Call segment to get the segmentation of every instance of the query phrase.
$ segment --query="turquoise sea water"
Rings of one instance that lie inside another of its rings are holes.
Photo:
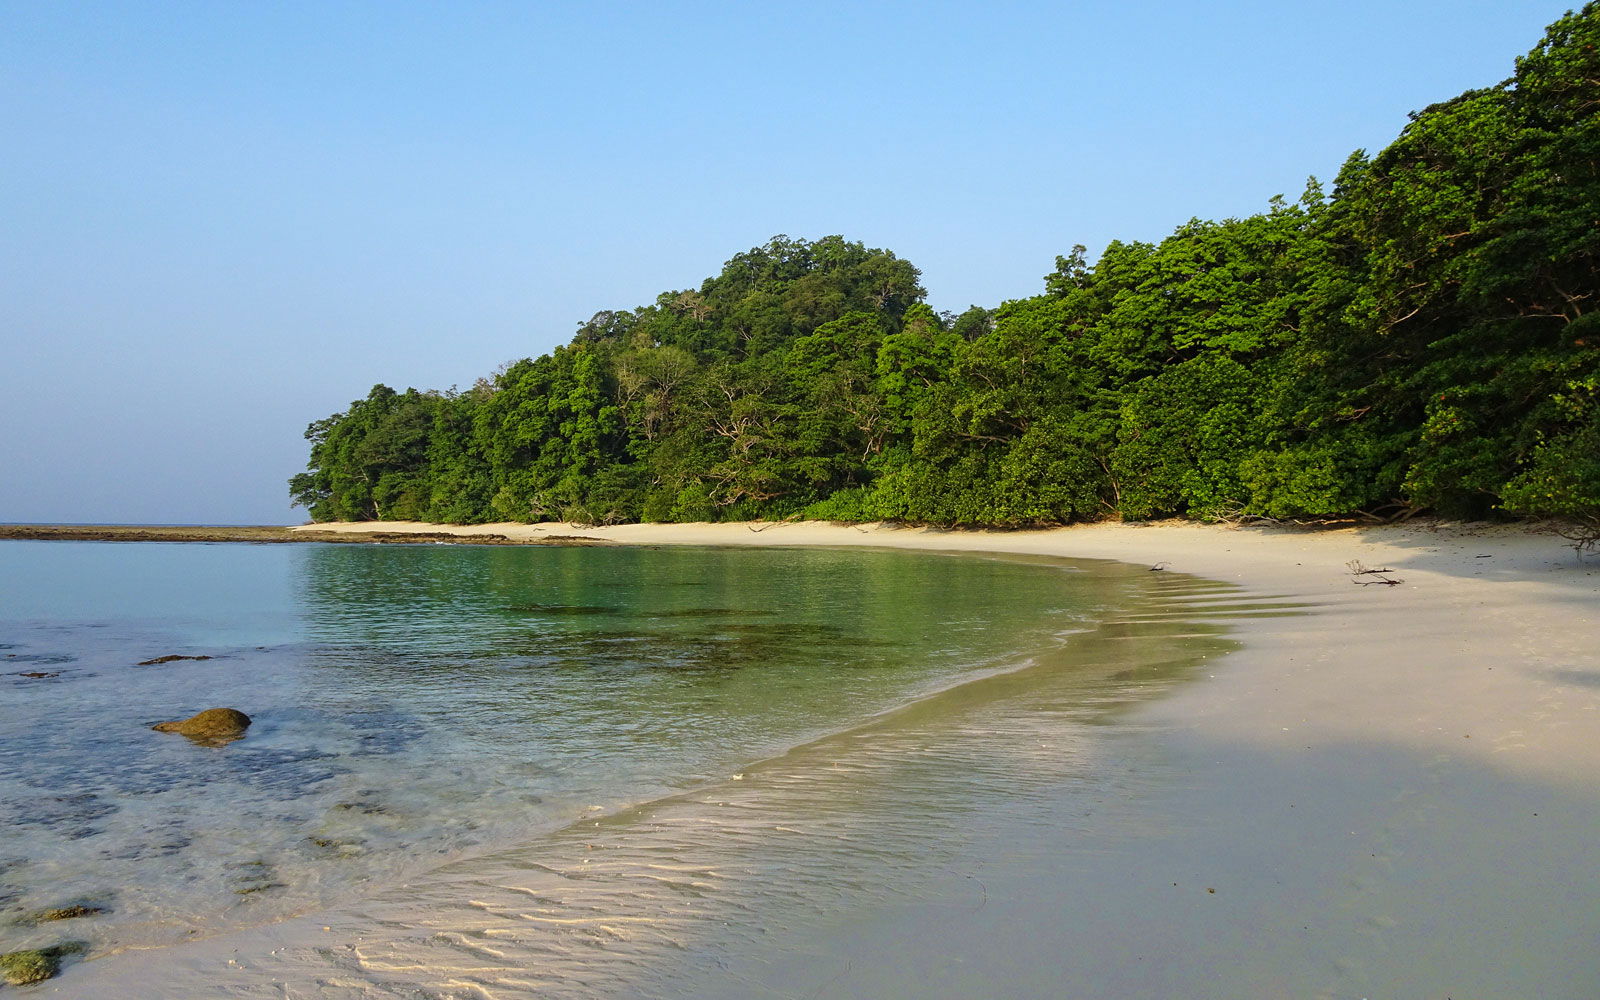
[[[1480,759],[1368,742],[1263,746],[1202,723],[1206,705],[1291,667],[1298,635],[1319,643],[1316,603],[1138,566],[858,550],[173,545],[6,542],[0,554],[0,950],[82,940],[87,960],[32,991],[45,997],[153,1000],[575,998],[1106,996],[1263,997],[1594,996],[1595,796],[1498,773]],[[211,705],[236,705],[257,719],[243,741],[209,748],[146,727]],[[1246,618],[1259,654],[1252,666],[1216,664]],[[82,902],[107,913],[33,924],[29,913]],[[171,653],[214,657],[145,667],[137,661]],[[1193,699],[1151,702],[1191,682]]]
[[[465,858],[526,843],[580,820],[728,779],[744,767],[964,680],[1022,665],[1127,604],[1147,581],[1127,572],[1088,572],[1055,562],[881,551],[314,545],[134,544],[0,541],[0,950],[52,941],[61,930],[17,921],[40,909],[84,902],[107,910],[70,928],[101,954],[132,946],[169,944],[347,901]],[[226,746],[200,746],[148,726],[223,705],[254,717],[247,738]],[[137,662],[170,653],[212,658],[138,667]]]

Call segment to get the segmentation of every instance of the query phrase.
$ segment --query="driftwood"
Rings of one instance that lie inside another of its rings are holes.
[[[1393,570],[1389,568],[1367,568],[1358,560],[1352,560],[1346,563],[1351,575],[1359,579],[1352,580],[1355,585],[1366,586],[1379,585],[1388,586],[1394,586],[1404,583],[1403,579],[1393,578],[1384,574],[1393,574]],[[1372,579],[1364,580],[1359,578],[1370,575]]]
[[[1229,527],[1330,527],[1351,524],[1402,524],[1426,512],[1431,508],[1412,506],[1399,500],[1367,509],[1356,510],[1347,514],[1325,515],[1309,515],[1298,517],[1273,517],[1261,514],[1245,513],[1241,505],[1209,515],[1209,519]]]
[[[1557,535],[1567,540],[1580,558],[1586,553],[1600,549],[1600,516],[1555,526],[1555,531]]]
[[[754,533],[760,533],[772,527],[788,524],[800,519],[801,515],[797,513],[790,515],[779,521],[765,521],[746,525],[747,529]]]

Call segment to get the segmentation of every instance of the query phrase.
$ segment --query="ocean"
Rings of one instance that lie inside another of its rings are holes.
[[[893,551],[616,547],[150,544],[2,541],[0,554],[0,951],[51,944],[68,932],[95,957],[214,936],[350,903],[465,861],[527,846],[677,795],[742,779],[745,770],[987,678],[1057,659],[1066,645],[1150,598],[1152,586],[1178,584],[1129,567]],[[243,740],[208,746],[149,727],[212,707],[235,707],[254,720]],[[1104,663],[1058,662],[1054,669],[1094,678],[1081,710],[1105,699]],[[72,905],[101,911],[72,921],[37,923],[29,915]],[[139,663],[172,655],[205,659]]]

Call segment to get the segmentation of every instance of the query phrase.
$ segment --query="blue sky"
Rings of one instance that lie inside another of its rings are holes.
[[[1330,178],[1351,150],[1385,146],[1414,109],[1502,79],[1568,5],[1536,2],[1014,3],[89,3],[0,1],[0,348],[0,521],[283,523],[304,519],[288,508],[284,480],[305,465],[304,427],[384,382],[399,388],[465,386],[506,360],[547,352],[596,310],[646,304],[663,290],[696,286],[728,257],[780,233],[809,238],[835,233],[894,251],[920,267],[934,308],[957,310],[1039,292],[1056,255],[1081,242],[1095,252],[1112,238],[1156,240],[1187,219],[1249,215],[1275,193],[1297,196],[1309,174]]]

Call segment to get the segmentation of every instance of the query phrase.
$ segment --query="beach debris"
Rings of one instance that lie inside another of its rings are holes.
[[[1151,571],[1165,571],[1171,564],[1167,561],[1162,561],[1148,568]]]
[[[1403,579],[1395,578],[1385,575],[1395,572],[1389,568],[1368,568],[1358,560],[1353,559],[1345,563],[1351,575],[1359,578],[1351,581],[1357,585],[1366,586],[1376,585],[1395,586],[1404,583]],[[1370,576],[1372,579],[1359,579],[1364,576]]]
[[[1600,549],[1600,515],[1593,515],[1568,523],[1559,525],[1554,529],[1557,535],[1567,540],[1580,560],[1587,553],[1592,553]]]
[[[767,530],[773,527],[792,523],[803,516],[799,513],[795,513],[786,517],[779,521],[760,521],[746,525],[747,529],[754,533],[759,533]]]
[[[153,731],[174,732],[187,737],[194,741],[216,745],[241,738],[251,723],[250,717],[233,708],[214,708],[202,711],[185,720],[163,722],[152,726]]]
[[[214,658],[209,655],[193,655],[169,654],[138,662],[137,666],[149,666],[178,661],[205,661]]]
[[[44,948],[29,949],[0,954],[0,975],[9,985],[22,986],[44,981],[59,975],[62,959],[69,956],[80,954],[87,950],[87,943],[72,941]]]

